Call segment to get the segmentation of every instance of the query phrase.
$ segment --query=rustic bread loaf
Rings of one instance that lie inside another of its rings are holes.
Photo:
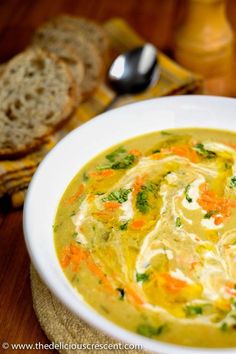
[[[65,121],[69,118],[75,106],[75,95],[74,82],[66,64],[59,60],[55,55],[46,52],[40,49],[30,49],[18,55],[8,62],[0,79],[0,157],[7,157],[25,153],[33,149],[44,141],[45,137],[51,133]]]
[[[67,32],[61,29],[53,27],[51,22],[48,22],[38,29],[35,34],[32,43],[50,51],[50,47],[52,47],[52,45],[56,45],[63,52],[65,47],[68,46],[73,49],[73,56],[72,60],[75,60],[74,53],[77,58],[82,60],[84,67],[84,77],[81,83],[81,90],[83,99],[85,99],[95,90],[99,83],[102,75],[103,67],[102,59],[98,51],[94,45],[82,37],[78,35],[72,35],[71,32]]]

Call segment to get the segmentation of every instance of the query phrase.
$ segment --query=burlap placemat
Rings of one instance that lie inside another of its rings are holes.
[[[96,329],[90,326],[78,317],[74,315],[56,299],[41,280],[32,266],[30,268],[33,305],[36,315],[43,330],[51,342],[56,343],[64,343],[73,344],[78,343],[82,344],[95,343],[103,344],[108,343],[121,343],[117,340],[114,340],[104,334]],[[145,354],[152,353],[142,350],[97,350],[99,351],[91,350],[64,350],[59,350],[59,352],[63,354],[99,353],[104,354],[110,353],[119,354],[123,353],[128,354]]]

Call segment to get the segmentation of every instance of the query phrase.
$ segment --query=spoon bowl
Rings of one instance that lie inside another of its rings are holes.
[[[137,93],[143,91],[149,87],[155,84],[159,78],[160,74],[160,67],[158,61],[157,50],[152,44],[148,43],[147,44],[133,49],[127,52],[120,55],[115,59],[110,68],[108,74],[108,79],[113,89],[120,94]]]

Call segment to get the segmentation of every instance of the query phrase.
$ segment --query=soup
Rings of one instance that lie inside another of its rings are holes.
[[[54,225],[55,246],[60,264],[68,280],[88,305],[108,319],[122,327],[141,335],[168,342],[191,346],[214,347],[236,347],[236,341],[236,134],[229,132],[216,130],[187,128],[155,132],[128,140],[98,155],[79,171],[66,190],[59,204]]]

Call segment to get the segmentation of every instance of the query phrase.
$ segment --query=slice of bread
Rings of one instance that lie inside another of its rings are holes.
[[[50,21],[55,28],[59,28],[68,31],[74,32],[75,34],[82,35],[85,39],[94,44],[99,51],[102,56],[107,56],[109,48],[109,38],[102,26],[90,20],[80,17],[71,16],[67,15],[63,15],[52,18]]]
[[[50,50],[52,44],[56,45],[62,52],[66,46],[71,46],[69,47],[73,49],[73,53],[76,53],[77,58],[81,59],[83,63],[84,67],[84,77],[81,83],[81,88],[83,100],[84,99],[88,98],[98,85],[101,79],[104,68],[101,57],[98,51],[94,45],[82,37],[78,35],[72,35],[71,33],[58,28],[57,29],[53,28],[52,23],[48,22],[38,29],[35,34],[33,40],[33,45],[37,45],[45,49]]]
[[[81,84],[83,80],[84,76],[84,72],[85,70],[84,65],[82,61],[78,56],[74,49],[69,45],[64,45],[62,46],[60,41],[48,41],[45,45],[41,45],[40,47],[46,50],[55,54],[66,63],[69,67],[73,76],[76,86],[77,105],[81,104]],[[34,47],[39,47],[36,42],[36,44],[32,46]]]
[[[75,93],[74,82],[66,64],[59,60],[55,55],[46,52],[40,49],[30,49],[18,55],[8,62],[0,79],[0,157],[14,157],[20,154],[26,153],[33,149],[42,143],[50,133],[51,133],[69,118],[75,106]]]

